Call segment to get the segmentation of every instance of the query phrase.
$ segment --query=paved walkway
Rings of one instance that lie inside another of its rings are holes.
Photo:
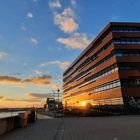
[[[50,118],[42,116],[40,116],[36,123],[30,124],[28,127],[15,130],[6,134],[2,137],[0,137],[0,140],[140,140],[140,116],[125,116],[105,117],[91,117],[61,118]]]
[[[56,134],[60,124],[61,120],[62,119],[52,119],[51,117],[40,115],[38,115],[39,120],[38,120],[34,123],[29,124],[28,126],[24,128],[20,128],[7,133],[7,134],[3,135],[5,136],[0,137],[0,140],[53,140]]]

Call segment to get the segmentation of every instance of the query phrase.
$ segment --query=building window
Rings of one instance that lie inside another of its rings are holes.
[[[140,32],[140,27],[138,26],[127,26],[129,27],[124,26],[120,27],[122,26],[118,27],[120,26],[115,27],[115,26],[111,28],[112,30],[112,32]]]
[[[120,81],[118,80],[116,81],[112,81],[114,82],[104,84],[104,85],[94,88],[93,89],[94,92],[101,92],[102,91],[111,89],[120,87],[121,85]]]
[[[137,78],[133,79],[122,79],[121,82],[123,87],[140,87],[140,78]]]

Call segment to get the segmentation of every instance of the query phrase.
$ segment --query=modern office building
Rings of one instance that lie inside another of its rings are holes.
[[[112,22],[107,25],[99,35],[93,40],[81,54],[70,66],[63,74],[63,88],[64,92],[63,99],[63,105],[69,109],[77,107],[79,108],[83,106],[89,105],[96,108],[104,107],[111,108],[134,109],[140,108],[140,23],[124,23]]]

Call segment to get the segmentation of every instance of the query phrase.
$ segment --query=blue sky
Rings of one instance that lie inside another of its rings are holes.
[[[4,107],[11,106],[14,100],[14,106],[30,106],[34,105],[39,106],[43,104],[46,96],[60,87],[62,93],[62,75],[64,71],[70,64],[82,51],[97,34],[111,21],[140,22],[140,0],[122,0],[113,1],[111,0],[102,1],[96,0],[64,0],[0,0],[0,70],[0,107]]]

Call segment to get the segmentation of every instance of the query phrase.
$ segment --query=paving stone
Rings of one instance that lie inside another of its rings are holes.
[[[31,124],[27,127],[25,128],[17,129],[8,133],[1,137],[0,136],[0,140],[140,140],[140,131],[139,133],[140,127],[140,116],[136,116],[132,115],[133,116],[123,116],[103,117],[80,117],[60,118],[52,118],[39,116],[42,117],[35,123]]]

